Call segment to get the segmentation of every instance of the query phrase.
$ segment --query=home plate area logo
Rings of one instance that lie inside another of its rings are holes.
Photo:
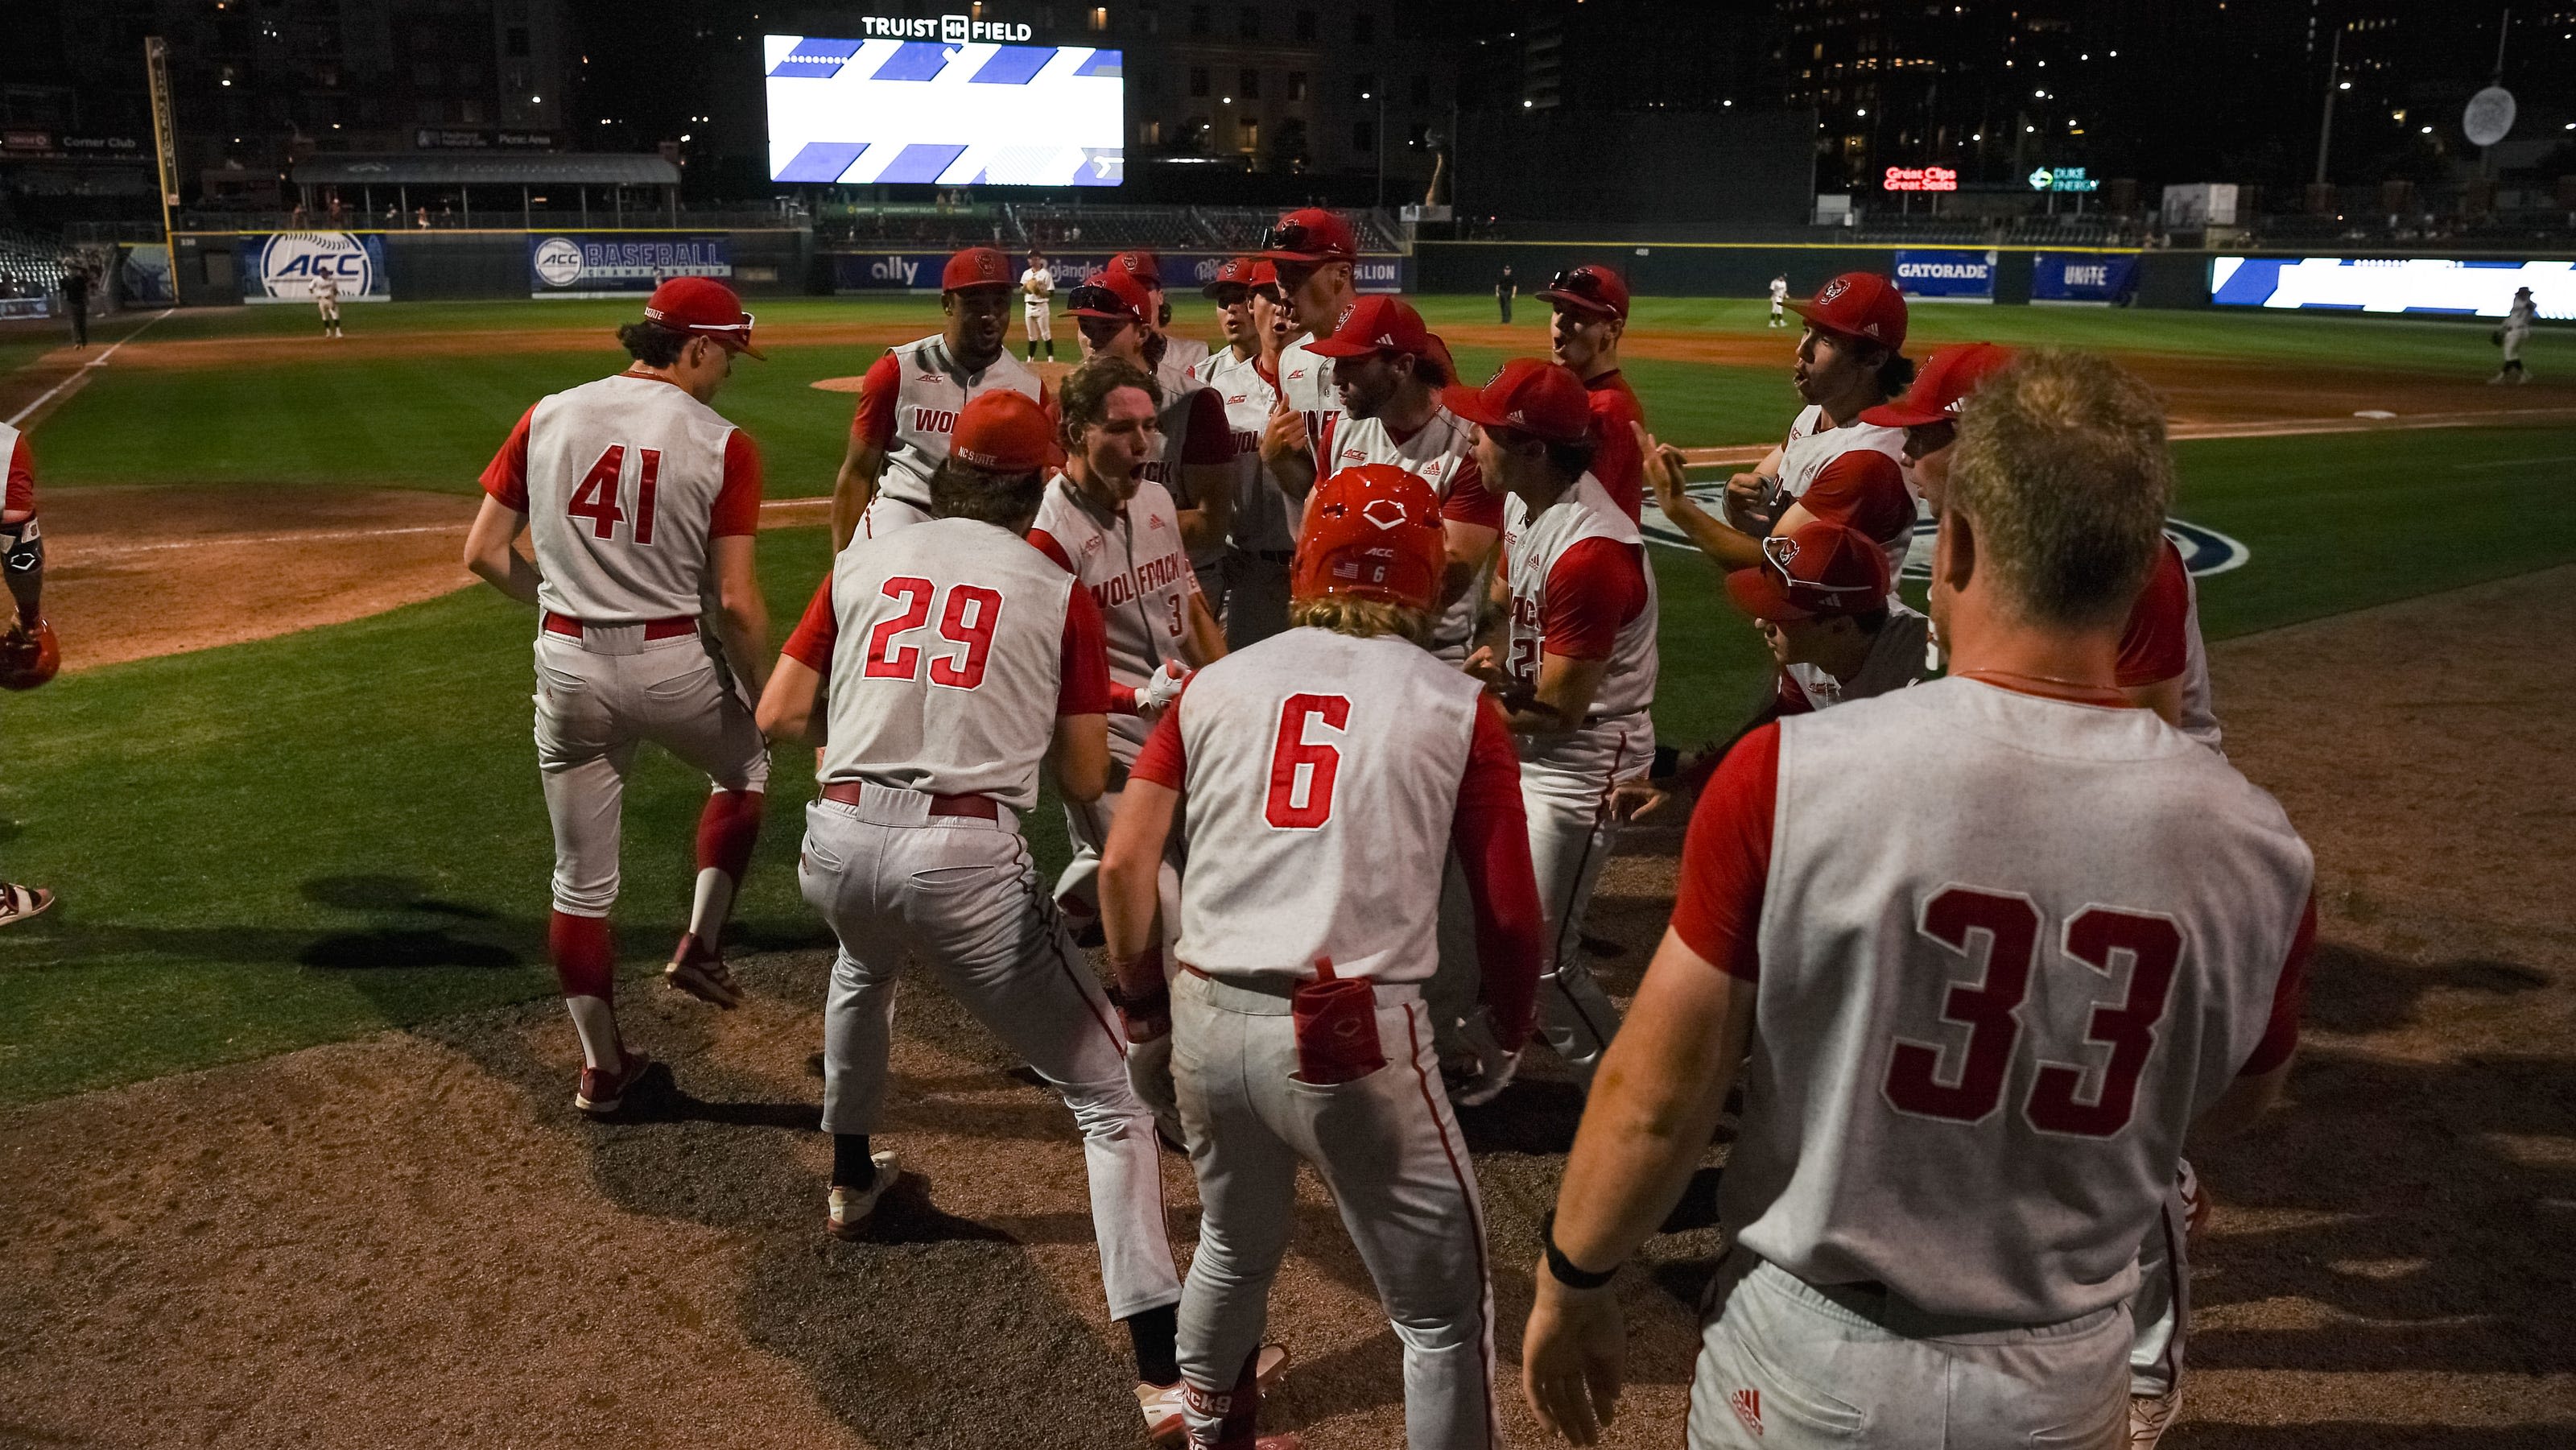
[[[2164,525],[2164,534],[2176,544],[2191,575],[2202,577],[2228,572],[2243,566],[2250,560],[2250,550],[2241,542],[2208,528],[2169,516]],[[1901,578],[1916,582],[1928,581],[1938,525],[1931,518],[1921,516],[1917,522]],[[1651,541],[1678,549],[1696,549],[1686,534],[1670,522],[1649,499],[1642,510],[1641,529]],[[1688,490],[1689,496],[1713,514],[1722,518],[1723,484],[1702,484]]]

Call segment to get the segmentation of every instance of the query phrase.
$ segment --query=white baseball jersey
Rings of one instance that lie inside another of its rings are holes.
[[[1153,367],[1153,374],[1168,398],[1173,394],[1195,385],[1194,370],[1211,356],[1207,343],[1196,339],[1165,335],[1163,354]]]
[[[1262,372],[1258,358],[1239,359],[1230,346],[1214,352],[1191,371],[1194,381],[1216,391],[1225,405],[1231,448],[1230,470],[1236,487],[1235,515],[1229,541],[1239,549],[1281,553],[1295,549],[1296,525],[1289,501],[1262,463],[1258,447],[1279,394],[1276,380]]]
[[[1048,311],[1054,284],[1051,269],[1040,265],[1033,265],[1022,272],[1020,280],[1025,310],[1031,313],[1044,313]]]
[[[761,487],[759,460],[749,436],[677,385],[629,372],[543,398],[525,414],[481,480],[486,492],[527,516],[538,570],[540,607],[591,625],[635,624],[701,615],[711,538],[757,532]]]
[[[315,274],[311,283],[311,295],[321,307],[327,310],[336,307],[339,297],[339,285],[335,277],[325,272]]]
[[[2185,1130],[2243,1073],[2271,1071],[2289,1060],[2313,923],[2311,854],[2274,800],[2150,711],[2037,696],[1955,677],[1762,728],[1729,754],[1694,818],[1672,929],[1700,955],[1756,985],[1755,1032],[1744,1080],[1745,1112],[1719,1201],[1745,1248],[1813,1284],[1880,1283],[1925,1311],[2023,1324],[2055,1323],[2117,1304],[2135,1287],[2137,1250],[2173,1186]],[[1907,827],[1885,830],[1892,801]]]
[[[1177,507],[1162,485],[1143,481],[1121,511],[1107,515],[1082,496],[1069,477],[1058,473],[1047,488],[1029,541],[1069,572],[1090,592],[1102,618],[1109,672],[1115,682],[1139,689],[1165,661],[1180,658],[1188,635],[1190,602],[1200,591],[1180,536]],[[1129,715],[1110,716],[1111,745],[1131,756],[1150,731],[1150,722]]]
[[[1630,728],[1652,705],[1658,673],[1656,589],[1640,530],[1588,471],[1547,509],[1532,518],[1528,504],[1516,495],[1506,498],[1504,538],[1510,609],[1506,670],[1522,685],[1537,685],[1543,652],[1579,659],[1607,659],[1607,668],[1586,715],[1586,724],[1568,739],[1521,741],[1524,761],[1595,756],[1586,737]],[[1625,604],[1624,618],[1612,613]]]
[[[1307,346],[1315,339],[1310,330],[1283,347],[1278,363],[1278,391],[1289,407],[1299,412],[1305,421],[1308,443],[1319,470],[1319,481],[1331,472],[1327,452],[1344,410],[1334,379],[1334,359],[1311,352]]]
[[[999,389],[1015,390],[1043,405],[1047,399],[1044,384],[1028,366],[1005,349],[979,373],[960,373],[942,335],[934,335],[888,351],[863,379],[861,401],[853,423],[853,433],[887,450],[877,491],[928,515],[930,479],[947,456],[958,412],[975,396]]]
[[[1793,663],[1782,667],[1779,696],[1783,713],[1805,713],[1910,687],[1925,673],[1930,620],[1909,608],[1892,605],[1885,623],[1873,641],[1860,670],[1848,682],[1813,664]]]
[[[1420,429],[1400,438],[1381,420],[1341,416],[1331,425],[1330,456],[1322,456],[1320,479],[1349,468],[1375,463],[1393,463],[1423,478],[1441,500],[1444,518],[1498,530],[1504,525],[1500,501],[1487,492],[1472,453],[1474,426],[1441,405]],[[1474,630],[1482,577],[1442,612],[1434,633],[1434,651],[1461,659]]]
[[[2536,300],[2532,296],[2517,297],[2510,305],[2502,325],[2507,333],[2526,337],[2536,324],[2537,316]]]
[[[1794,419],[1784,446],[1778,478],[1783,497],[1801,501],[1829,466],[1848,452],[1865,451],[1884,455],[1893,469],[1894,487],[1877,508],[1861,502],[1858,508],[1811,507],[1810,511],[1857,528],[1878,541],[1888,558],[1891,581],[1901,575],[1920,508],[1903,468],[1904,429],[1855,422],[1838,428],[1822,429],[1821,409],[1811,404]],[[1891,603],[1897,598],[1892,585]]]
[[[1019,537],[980,521],[943,517],[843,549],[825,589],[828,622],[809,618],[791,638],[786,653],[827,674],[829,728],[819,779],[828,782],[852,780],[936,795],[982,794],[1025,813],[1036,804],[1037,773],[1060,715],[1108,712],[1098,615],[1067,573]]]
[[[1474,733],[1480,692],[1478,682],[1398,637],[1354,638],[1315,628],[1297,627],[1200,670],[1174,709],[1185,760],[1189,851],[1178,950],[1181,959],[1206,972],[1313,980],[1316,960],[1329,958],[1334,976],[1426,981],[1436,965],[1435,927],[1456,804]]]

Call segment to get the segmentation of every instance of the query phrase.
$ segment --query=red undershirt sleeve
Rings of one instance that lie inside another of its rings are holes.
[[[1030,544],[1068,573],[1076,572],[1068,553],[1052,535],[1042,528],[1033,528],[1026,536]]]
[[[1829,461],[1797,501],[1819,519],[1843,524],[1884,545],[1912,533],[1917,512],[1897,461],[1874,449],[1854,448]]]
[[[522,416],[481,476],[481,485],[487,494],[517,512],[525,515],[529,508],[527,493],[527,461],[530,429],[533,413],[532,405]],[[12,490],[16,484],[13,465]]]
[[[1745,982],[1756,982],[1759,974],[1758,935],[1772,847],[1779,754],[1779,726],[1769,723],[1744,738],[1729,752],[1701,796],[1684,842],[1672,930],[1698,956]]]
[[[2312,891],[2278,979],[2265,1032],[2240,1072],[2240,1076],[2254,1076],[2276,1070],[2288,1061],[2296,1048],[2316,930],[2316,910]]]
[[[0,489],[0,507],[10,511],[32,512],[36,509],[34,468],[31,447],[26,437],[22,434],[16,439],[6,466],[5,489]]]
[[[1590,393],[1595,449],[1590,470],[1633,523],[1642,517],[1642,457],[1631,428],[1643,417],[1625,390],[1613,384]]]
[[[1533,1025],[1544,934],[1530,854],[1517,751],[1500,710],[1491,698],[1480,698],[1453,821],[1452,843],[1474,906],[1482,978],[1481,995],[1501,1047],[1515,1051],[1527,1041]]]
[[[820,673],[828,673],[837,639],[837,617],[832,595],[833,579],[827,573],[783,646],[782,654]]]
[[[1191,408],[1182,461],[1186,465],[1223,464],[1233,459],[1233,441],[1222,396],[1213,388],[1201,387],[1192,395]]]
[[[1504,527],[1504,509],[1501,497],[1487,490],[1472,455],[1461,457],[1459,468],[1442,503],[1442,516],[1446,519],[1498,531]]]
[[[1065,716],[1111,713],[1111,684],[1105,656],[1105,627],[1095,601],[1077,579],[1070,588],[1060,649],[1060,684],[1056,715]]]
[[[1645,604],[1646,590],[1638,547],[1605,538],[1587,538],[1568,546],[1548,570],[1541,621],[1544,653],[1575,660],[1609,659],[1620,628],[1634,619]]]
[[[2188,577],[2177,548],[2163,540],[2148,582],[2134,604],[2120,641],[2115,680],[2124,688],[2158,683],[2182,675],[2188,667],[2187,621],[2190,601]]]
[[[1187,698],[1185,691],[1183,696],[1164,712],[1153,728],[1129,772],[1129,779],[1148,781],[1175,791],[1186,789],[1185,747],[1179,720]]]
[[[854,413],[851,434],[854,440],[865,440],[881,450],[888,447],[894,438],[897,398],[900,387],[900,363],[890,350],[873,363],[862,380],[860,397]]]
[[[738,428],[729,433],[724,453],[723,479],[712,511],[709,538],[756,534],[763,491],[762,466],[757,446],[746,432]]]

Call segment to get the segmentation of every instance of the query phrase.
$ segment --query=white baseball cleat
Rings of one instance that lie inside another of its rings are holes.
[[[2131,1450],[2154,1450],[2162,1436],[2178,1417],[2181,1396],[2178,1387],[2159,1395],[2131,1395],[2129,1402],[2129,1425],[2128,1444]]]
[[[10,925],[42,913],[53,903],[54,895],[49,889],[0,882],[0,926]]]
[[[834,1186],[829,1191],[826,1232],[837,1239],[854,1240],[863,1235],[867,1221],[881,1197],[901,1175],[897,1155],[893,1150],[881,1150],[870,1155],[876,1174],[867,1189],[856,1189]]]
[[[1184,1381],[1161,1387],[1139,1381],[1134,1389],[1150,1440],[1157,1445],[1179,1445],[1186,1435],[1183,1411]],[[1260,1348],[1256,1365],[1256,1383],[1263,1391],[1269,1389],[1284,1370],[1290,1358],[1283,1345],[1267,1344]],[[1272,1441],[1266,1436],[1260,1443],[1267,1447]],[[1297,1443],[1293,1437],[1286,1437],[1290,1447]]]

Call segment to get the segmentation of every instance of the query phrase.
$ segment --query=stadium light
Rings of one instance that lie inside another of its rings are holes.
[[[2349,91],[2352,87],[2352,83],[2348,81],[2339,82],[2338,89],[2344,91]]]

